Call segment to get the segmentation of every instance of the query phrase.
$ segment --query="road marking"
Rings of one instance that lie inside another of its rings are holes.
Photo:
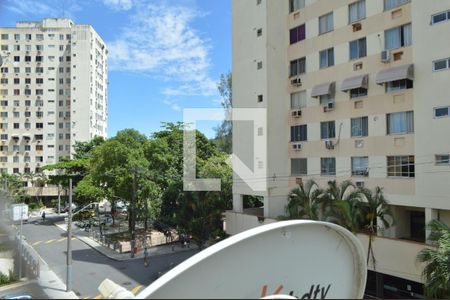
[[[32,246],[36,246],[42,243],[44,241],[37,241],[36,243],[35,241],[32,245]]]
[[[58,240],[57,241],[57,242],[61,242],[65,240],[67,240],[67,238],[62,238]]]
[[[45,244],[49,244],[57,240],[55,239],[51,239],[53,240],[47,240],[49,241],[45,242]]]
[[[76,240],[76,238],[74,237],[72,237],[71,240]]]
[[[143,287],[142,285],[139,285],[137,286],[131,290],[132,293],[136,295]]]
[[[102,295],[100,294],[95,297],[92,299],[102,299]]]

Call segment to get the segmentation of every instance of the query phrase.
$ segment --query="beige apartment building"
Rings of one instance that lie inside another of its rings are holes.
[[[2,64],[0,68],[0,172],[12,174],[37,173],[44,165],[56,163],[62,158],[69,158],[73,153],[73,146],[76,141],[87,141],[96,136],[107,137],[107,82],[107,58],[108,52],[105,43],[90,25],[78,25],[67,19],[45,19],[37,22],[17,22],[16,28],[0,28],[0,54],[2,58]]]
[[[362,188],[382,187],[395,215],[395,227],[381,231],[375,243],[376,271],[369,274],[368,290],[375,280],[382,283],[373,294],[388,296],[394,294],[414,298],[421,293],[421,267],[415,263],[415,256],[426,244],[425,224],[436,218],[450,224],[450,46],[450,0],[287,0],[283,1],[261,0],[233,0],[233,104],[235,108],[267,108],[267,141],[266,174],[249,180],[264,180],[267,184],[267,191],[255,192],[238,175],[234,174],[233,211],[227,212],[227,231],[232,234],[269,222],[284,214],[289,193],[298,183],[313,179],[325,188],[329,180],[343,181],[349,179]],[[249,123],[234,122],[233,152],[251,168],[256,169],[262,164],[254,156],[250,143],[256,131]],[[262,209],[246,209],[246,196],[260,196],[264,203]],[[367,236],[359,235],[363,245],[367,246]]]

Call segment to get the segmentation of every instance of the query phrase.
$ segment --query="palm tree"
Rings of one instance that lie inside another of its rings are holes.
[[[380,187],[376,187],[374,191],[367,189],[362,189],[361,192],[365,200],[362,206],[362,211],[364,218],[368,225],[366,225],[369,233],[369,243],[367,253],[367,264],[368,266],[371,259],[375,271],[376,268],[376,260],[373,251],[373,241],[376,235],[378,230],[377,221],[379,221],[384,225],[381,227],[386,229],[393,225],[393,218],[392,214],[391,209],[388,202],[385,198],[382,190]]]
[[[450,227],[443,223],[437,220],[433,220],[427,225],[431,231],[428,240],[438,248],[425,248],[421,250],[417,256],[417,261],[421,262],[426,264],[422,274],[425,280],[425,296],[428,298],[435,298],[450,299]]]
[[[319,220],[321,211],[320,211],[322,200],[323,194],[323,190],[319,188],[316,182],[310,179],[305,186],[300,182],[299,186],[292,191],[289,197],[289,201],[286,209],[288,214],[290,218],[295,219],[302,219],[304,218],[314,220]]]
[[[338,185],[335,181],[328,181],[328,187],[325,194],[322,210],[323,210],[327,221],[336,223],[354,232],[357,231],[361,216],[360,212],[361,204],[361,191],[355,187],[351,181],[347,180]]]

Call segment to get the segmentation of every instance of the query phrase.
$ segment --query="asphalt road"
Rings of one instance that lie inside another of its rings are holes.
[[[0,299],[3,299],[5,297],[18,294],[24,294],[32,296],[33,299],[46,299],[47,295],[43,292],[41,287],[38,285],[36,281],[30,281],[32,282],[27,282],[18,286],[14,284],[15,287],[11,288],[6,288],[8,289],[2,288],[0,291]]]
[[[128,289],[136,293],[158,278],[158,272],[164,272],[178,264],[193,255],[195,251],[182,252],[154,257],[150,257],[150,263],[149,267],[145,268],[142,260],[136,260],[124,262],[120,262],[112,260],[102,255],[79,240],[72,240],[73,255],[73,291],[81,298],[99,298],[98,287],[103,280],[108,278]],[[26,238],[28,243],[33,246],[42,258],[63,282],[66,282],[66,255],[67,243],[65,238],[65,233],[52,223],[58,219],[49,218],[44,223],[40,219],[33,221],[23,226],[23,234]]]

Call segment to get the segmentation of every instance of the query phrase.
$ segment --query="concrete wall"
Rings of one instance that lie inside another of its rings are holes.
[[[226,211],[225,216],[226,220],[224,225],[226,233],[233,235],[259,226],[276,222],[275,220],[271,219],[267,219],[259,218],[256,216],[249,215],[237,213],[232,211]]]

